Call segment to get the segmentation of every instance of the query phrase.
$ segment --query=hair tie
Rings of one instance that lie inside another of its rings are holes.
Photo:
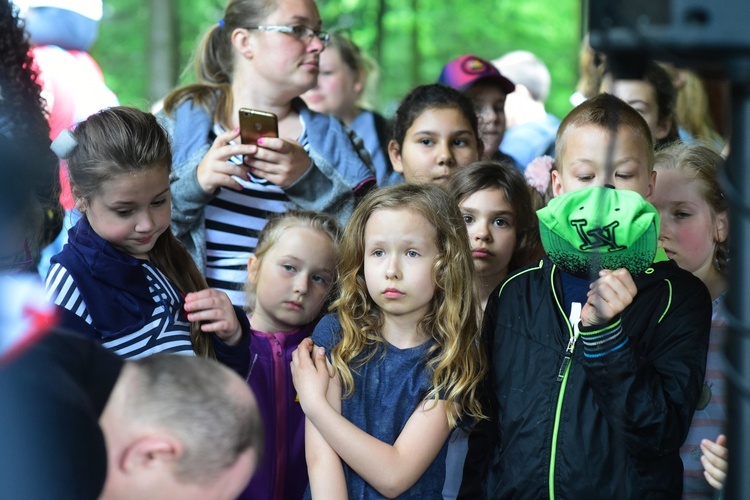
[[[524,171],[524,175],[529,185],[536,189],[540,194],[544,195],[551,181],[551,171],[554,166],[554,159],[549,156],[545,155],[536,158],[529,163]]]
[[[73,151],[78,144],[78,142],[73,135],[68,129],[65,129],[60,132],[55,140],[51,144],[50,149],[61,159],[68,159],[71,155]]]
[[[217,25],[218,23],[219,29],[224,28],[224,19],[222,18],[223,19],[219,19]]]

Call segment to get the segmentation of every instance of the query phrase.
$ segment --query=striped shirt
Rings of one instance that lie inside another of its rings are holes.
[[[266,180],[249,175],[248,179],[234,178],[245,188],[239,192],[232,189],[220,189],[218,193],[205,207],[206,247],[207,261],[205,275],[209,286],[226,292],[233,305],[243,307],[246,303],[244,289],[247,278],[247,261],[256,248],[259,233],[273,214],[286,212],[292,203],[282,189]],[[306,130],[303,122],[303,131],[298,141],[308,153],[309,147]],[[210,138],[211,143],[217,135],[225,131],[216,123]],[[235,156],[228,160],[237,165],[243,164],[243,156]]]
[[[161,352],[165,352],[186,355],[194,355],[190,339],[190,324],[183,313],[181,297],[177,289],[165,275],[154,265],[147,261],[142,261],[141,267],[147,279],[149,291],[153,300],[157,304],[149,321],[144,325],[134,325],[134,332],[112,337],[100,337],[101,344],[124,358],[138,359]],[[46,299],[74,313],[91,326],[92,319],[73,278],[64,266],[56,262],[49,271],[46,282]]]

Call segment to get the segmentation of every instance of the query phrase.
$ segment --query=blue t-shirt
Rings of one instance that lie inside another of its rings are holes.
[[[342,400],[342,415],[358,427],[379,440],[392,445],[419,404],[423,400],[430,388],[431,375],[426,365],[426,354],[433,342],[429,341],[419,346],[406,349],[400,349],[389,344],[364,365],[352,369],[354,391],[352,397]],[[446,476],[445,465],[447,439],[440,452],[419,480],[399,498],[430,499],[442,499],[442,491]],[[336,315],[326,315],[317,326],[312,337],[316,345],[325,347],[327,351],[340,341],[340,324]],[[385,498],[344,463],[344,468],[349,498],[364,499],[378,499]],[[309,498],[309,489],[305,497]]]

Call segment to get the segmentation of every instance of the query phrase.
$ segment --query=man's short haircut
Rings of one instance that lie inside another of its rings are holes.
[[[570,112],[563,120],[558,129],[555,144],[556,169],[561,172],[563,150],[565,146],[565,135],[569,130],[586,126],[593,126],[610,131],[615,132],[622,127],[626,127],[642,138],[646,147],[649,160],[648,169],[649,173],[653,171],[654,158],[653,143],[650,129],[643,117],[632,107],[620,99],[608,93],[602,93],[585,101]]]
[[[210,481],[232,466],[243,452],[252,447],[260,454],[263,448],[263,434],[261,418],[256,405],[237,392],[243,388],[242,381],[230,370],[211,359],[164,354],[152,356],[130,362],[132,377],[128,382],[126,400],[129,423],[148,426],[168,431],[181,441],[185,448],[184,453],[175,469],[176,478],[187,483],[202,483]],[[232,378],[236,378],[240,384],[232,384]]]
[[[545,103],[549,94],[551,83],[551,75],[545,63],[535,55],[527,51],[519,50],[510,52],[499,58],[493,61],[493,63],[503,75],[512,81],[513,83],[522,85],[527,88],[531,96],[535,101]]]

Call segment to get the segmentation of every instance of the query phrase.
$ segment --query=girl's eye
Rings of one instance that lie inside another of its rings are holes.
[[[593,180],[593,176],[591,175],[579,175],[578,178],[579,181],[586,182]]]
[[[376,250],[372,252],[372,255],[376,257],[381,257],[385,254],[383,250]]]
[[[313,282],[323,285],[328,285],[328,281],[325,277],[318,275],[314,275],[312,278]]]
[[[289,272],[293,272],[296,270],[295,267],[289,264],[282,264],[283,269]]]
[[[115,210],[116,214],[120,217],[126,217],[130,216],[133,212],[133,210]]]
[[[467,225],[473,223],[474,221],[473,217],[469,215],[463,215],[463,219],[464,221]]]
[[[468,141],[464,139],[455,139],[454,141],[454,145],[463,147],[468,145]]]
[[[692,217],[692,214],[688,212],[681,211],[675,213],[675,217],[678,219],[686,219]]]
[[[159,200],[153,202],[152,205],[158,207],[158,206],[162,206],[166,201],[166,198]]]
[[[406,253],[407,256],[412,258],[420,256],[419,255],[419,253],[417,251],[413,250],[408,250]]]
[[[433,142],[432,139],[427,138],[423,138],[418,141],[421,145],[430,146],[434,144],[434,140]]]
[[[320,71],[319,74],[319,76],[328,76],[333,75],[333,71]]]
[[[626,180],[631,179],[635,176],[634,175],[630,173],[617,173],[614,175],[618,178]]]
[[[493,221],[494,225],[498,227],[510,227],[511,225],[509,221],[503,218],[498,218]]]

